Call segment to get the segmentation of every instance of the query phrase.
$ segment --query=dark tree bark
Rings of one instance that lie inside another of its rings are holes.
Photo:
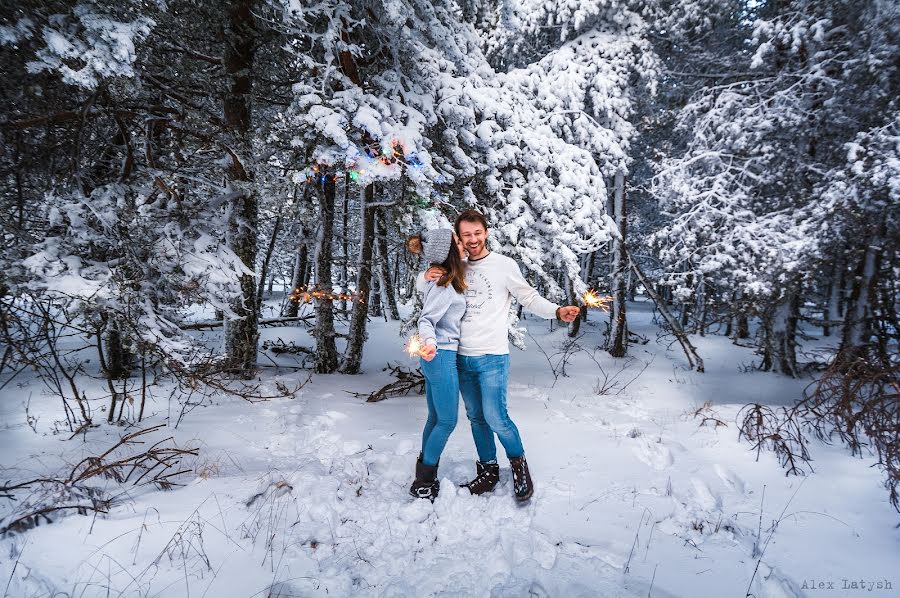
[[[596,251],[591,253],[587,257],[587,264],[585,281],[589,287],[591,287],[594,274]],[[588,310],[586,306],[583,306],[581,312],[581,318],[584,322],[588,320]]]
[[[115,379],[120,379],[126,377],[129,372],[133,356],[128,352],[124,345],[119,322],[117,317],[113,316],[106,319],[106,323],[104,335],[104,351],[106,375],[110,378]]]
[[[374,241],[375,207],[369,207],[374,201],[374,184],[365,187],[363,197],[361,233],[360,240],[360,256],[358,264],[357,293],[357,299],[354,303],[350,324],[347,347],[341,369],[343,373],[354,374],[359,373],[366,336],[366,327],[368,314],[369,298],[372,275],[372,261]]]
[[[382,298],[382,289],[380,277],[377,266],[377,255],[373,255],[373,264],[371,286],[369,312],[372,317],[381,318],[384,314]]]
[[[107,420],[111,424],[116,417],[117,402],[119,402],[119,419],[124,406],[125,398],[114,386],[113,381],[127,377],[130,370],[132,357],[125,347],[123,341],[120,324],[116,315],[103,316],[104,325],[102,332],[98,330],[98,342],[100,350],[100,364],[110,392],[110,405]],[[103,337],[102,344],[99,335]]]
[[[252,74],[256,32],[251,0],[234,0],[228,7],[228,19],[225,30],[225,65],[227,88],[224,100],[224,124],[233,136],[234,148],[229,150],[231,164],[227,170],[228,183],[234,198],[231,202],[227,239],[229,246],[241,260],[245,267],[252,272],[255,268],[258,219],[258,198],[249,166],[245,161],[250,154],[250,130],[252,110]],[[234,301],[231,308],[237,318],[227,319],[224,328],[226,359],[228,367],[249,376],[256,365],[258,334],[258,316],[257,291],[253,274],[243,274],[240,278],[241,297]]]
[[[291,283],[291,291],[292,293],[303,287],[305,287],[308,281],[307,270],[308,272],[308,244],[305,227],[301,226],[300,233],[300,237]],[[283,313],[283,317],[297,317],[299,310],[299,302],[295,301],[288,301]]]
[[[842,316],[842,300],[844,292],[844,261],[841,257],[833,262],[832,274],[829,283],[826,294],[827,304],[825,310],[825,322],[823,328],[823,336],[830,336],[832,326],[839,322]]]
[[[333,173],[327,172],[323,175],[324,181],[319,184],[317,196],[319,201],[319,226],[316,241],[315,263],[316,275],[316,284],[319,289],[328,291],[332,290],[332,248],[335,202],[335,185]],[[315,369],[316,373],[332,373],[338,368],[338,355],[335,342],[334,313],[333,300],[324,297],[316,300],[315,306],[316,320],[314,335],[316,342]]]
[[[388,229],[383,209],[378,209],[376,213],[376,221],[378,229],[376,240],[379,259],[380,287],[391,319],[398,322],[400,318],[396,297],[396,292],[391,275],[390,269],[387,239]]]
[[[264,257],[259,276],[259,281],[257,293],[257,304],[261,306],[263,300],[265,283],[269,274],[269,267],[280,230],[281,232],[283,218],[280,214],[276,220],[269,243],[268,242],[266,253]],[[271,289],[271,280],[270,287]]]
[[[705,336],[707,323],[706,321],[708,300],[706,293],[706,285],[702,278],[698,287],[696,297],[696,312],[698,315],[697,330],[701,337]]]
[[[735,341],[743,339],[749,338],[750,334],[749,329],[749,320],[747,315],[742,292],[738,291],[734,296],[735,324],[733,337]]]
[[[613,258],[614,262],[613,281],[612,287],[615,309],[615,318],[612,323],[610,338],[609,353],[614,357],[624,357],[627,352],[627,334],[626,305],[625,270],[627,266],[626,237],[627,232],[626,203],[624,172],[620,169],[615,176],[614,200],[615,216],[620,238],[614,240]]]
[[[795,279],[786,283],[780,294],[765,311],[763,315],[763,336],[762,341],[763,357],[761,367],[764,371],[773,371],[793,377],[797,377],[798,371],[796,359],[796,332],[798,317],[800,296],[799,291],[799,280]]]
[[[744,339],[749,338],[750,334],[749,329],[749,320],[745,313],[738,313],[736,317],[735,338],[738,339]]]
[[[349,265],[350,261],[349,246],[350,231],[349,230],[349,201],[350,175],[346,172],[344,182],[344,191],[342,205],[342,235],[341,239],[342,257],[341,283],[342,289],[346,294],[350,289]],[[349,311],[349,302],[346,300],[342,302],[342,311],[345,313]]]
[[[866,355],[868,349],[874,346],[873,337],[878,336],[874,319],[875,310],[873,304],[877,299],[878,276],[880,271],[883,251],[885,224],[881,223],[879,232],[871,238],[862,252],[851,283],[850,292],[845,308],[843,330],[839,353],[844,363],[849,365],[858,358]],[[879,356],[885,363],[890,363],[887,355]]]

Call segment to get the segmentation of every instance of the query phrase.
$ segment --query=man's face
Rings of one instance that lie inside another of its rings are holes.
[[[469,257],[476,259],[483,256],[486,252],[486,240],[489,232],[478,222],[461,221],[459,224],[459,236],[464,245]]]

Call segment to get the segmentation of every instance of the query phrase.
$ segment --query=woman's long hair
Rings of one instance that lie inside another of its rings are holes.
[[[466,265],[460,256],[457,244],[457,240],[454,234],[448,254],[445,260],[439,264],[434,264],[444,268],[445,274],[436,282],[440,286],[445,287],[451,284],[456,292],[461,293],[465,291],[467,287],[465,280],[465,271]],[[406,244],[406,248],[411,252],[417,254],[421,254],[422,250],[422,241],[420,235],[415,235],[407,239]]]

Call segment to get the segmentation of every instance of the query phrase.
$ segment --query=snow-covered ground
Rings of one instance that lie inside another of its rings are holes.
[[[632,329],[651,340],[632,347],[629,361],[614,360],[597,348],[601,327],[591,322],[567,366],[568,377],[556,379],[538,345],[556,362],[565,331],[533,318],[525,321],[532,336],[525,352],[513,349],[509,397],[510,413],[520,428],[537,491],[525,507],[513,501],[508,464],[502,461],[501,484],[491,496],[474,497],[455,486],[474,475],[474,449],[464,412],[441,460],[441,495],[434,504],[407,496],[426,410],[422,396],[397,397],[368,404],[347,391],[369,392],[391,379],[382,369],[388,361],[416,365],[403,352],[397,324],[372,320],[362,376],[316,375],[294,398],[251,404],[229,396],[189,413],[176,429],[164,429],[154,437],[174,436],[178,444],[201,449],[183,486],[167,492],[142,488],[121,497],[107,517],[71,515],[0,541],[0,587],[6,596],[682,596],[900,596],[900,533],[897,514],[888,503],[881,472],[840,448],[813,443],[814,475],[788,478],[771,453],[757,454],[738,438],[735,417],[743,403],[789,404],[809,381],[744,370],[755,359],[751,352],[717,336],[694,339],[707,365],[704,375],[687,370],[677,344],[657,343],[648,303],[637,302],[629,313]],[[71,440],[48,432],[59,415],[58,399],[44,398],[38,380],[21,379],[0,392],[0,483],[65,472],[83,456],[110,445],[126,430],[105,426]],[[262,377],[264,389],[306,378],[300,372],[267,370]],[[264,329],[264,337],[311,343],[301,328]],[[598,394],[601,367],[612,377],[626,364],[617,381],[633,383]],[[164,422],[171,405],[164,401],[148,407],[147,426]],[[702,426],[693,413],[709,400],[707,415],[727,423],[727,427]],[[29,398],[38,433],[28,425],[23,405]],[[0,518],[16,505],[0,499]]]

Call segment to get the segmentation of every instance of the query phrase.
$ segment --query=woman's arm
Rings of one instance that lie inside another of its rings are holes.
[[[418,322],[419,337],[426,348],[430,346],[436,347],[436,325],[446,313],[451,305],[452,294],[456,291],[450,287],[441,287],[432,282],[426,291],[422,310]]]

